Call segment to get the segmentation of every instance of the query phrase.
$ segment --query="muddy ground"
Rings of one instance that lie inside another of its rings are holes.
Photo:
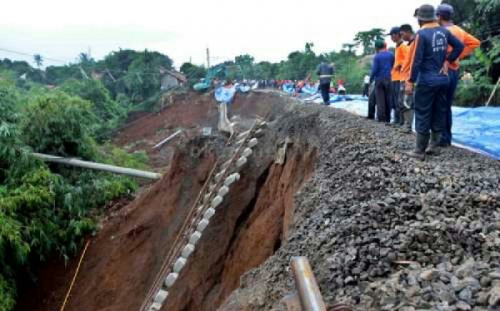
[[[500,297],[499,249],[500,209],[500,167],[498,162],[453,147],[423,163],[410,159],[403,152],[413,147],[414,135],[401,134],[395,129],[337,110],[315,106],[302,106],[276,94],[254,93],[237,99],[233,112],[246,127],[256,115],[267,115],[269,123],[249,164],[242,172],[242,178],[231,191],[168,297],[164,310],[280,310],[280,299],[294,291],[289,265],[292,256],[303,255],[309,257],[327,303],[346,302],[359,310],[493,310]],[[176,98],[159,114],[141,114],[117,135],[116,142],[132,151],[144,148],[150,156],[154,167],[165,172],[165,176],[109,221],[93,240],[70,300],[67,310],[138,310],[187,212],[217,159],[223,157],[231,148],[223,136],[200,137],[201,126],[216,127],[217,111],[212,97],[189,94]],[[55,264],[42,272],[38,285],[23,296],[19,310],[58,310],[74,270],[74,263],[65,268]],[[158,152],[152,146],[179,128],[186,129],[186,136]],[[281,165],[275,160],[287,141],[285,162]]]

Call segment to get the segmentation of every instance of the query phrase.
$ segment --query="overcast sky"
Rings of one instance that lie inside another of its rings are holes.
[[[241,54],[251,54],[258,60],[278,61],[286,58],[291,51],[303,49],[306,42],[313,42],[316,53],[340,49],[343,43],[351,42],[356,32],[378,27],[388,29],[393,26],[408,23],[415,25],[413,14],[416,7],[426,3],[437,5],[441,1],[401,0],[255,0],[250,1],[234,0],[145,0],[139,1],[117,0],[2,0],[2,17],[0,21],[0,48],[25,53],[30,55],[39,53],[44,57],[72,63],[79,53],[90,51],[93,58],[100,59],[110,52],[119,49],[154,50],[170,55],[176,67],[191,59],[196,64],[206,63],[205,49],[209,46],[213,64]],[[0,58],[22,59],[32,61],[32,57],[0,51]],[[59,64],[46,59],[45,65]]]

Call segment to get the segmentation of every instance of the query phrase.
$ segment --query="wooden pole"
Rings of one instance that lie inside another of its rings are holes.
[[[79,159],[67,158],[37,153],[32,153],[33,156],[46,162],[62,164],[71,166],[84,168],[102,171],[129,176],[156,180],[161,178],[161,175],[157,173],[144,171],[128,168],[121,167],[98,163],[78,160]]]
[[[486,104],[486,107],[488,107],[492,100],[500,83],[500,77],[499,77],[495,86]]]

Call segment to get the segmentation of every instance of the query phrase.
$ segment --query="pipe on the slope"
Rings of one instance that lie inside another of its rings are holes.
[[[157,149],[161,147],[169,141],[177,136],[182,133],[182,130],[178,130],[173,134],[168,137],[157,144],[153,147],[153,149]]]
[[[309,262],[306,257],[293,257],[291,263],[291,265],[294,276],[295,282],[299,295],[302,307],[304,311],[325,311],[327,310]]]
[[[78,167],[97,170],[102,171],[135,177],[150,179],[161,179],[161,174],[133,169],[121,167],[98,163],[85,161],[80,160],[71,158],[66,158],[55,156],[37,153],[32,153],[33,156],[46,162],[56,163],[61,164]]]

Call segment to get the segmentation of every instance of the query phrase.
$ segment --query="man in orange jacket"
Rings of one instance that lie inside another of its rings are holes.
[[[446,28],[460,41],[464,44],[465,48],[457,61],[453,63],[449,64],[449,69],[448,73],[450,80],[450,85],[447,94],[446,118],[444,131],[442,132],[440,146],[447,146],[451,145],[452,139],[452,113],[451,109],[460,74],[459,69],[459,61],[469,56],[474,50],[480,46],[480,41],[476,38],[453,23],[452,18],[455,9],[449,4],[443,4],[438,6],[437,11],[438,21],[440,25]],[[448,53],[451,53],[452,48],[448,46]]]
[[[394,124],[401,127],[404,123],[404,119],[402,115],[403,107],[402,108],[404,97],[404,84],[405,80],[402,72],[403,66],[407,56],[409,47],[403,43],[404,41],[401,36],[401,32],[400,27],[393,27],[388,35],[390,35],[392,41],[396,44],[395,55],[395,60],[394,65],[391,72],[392,88],[391,97],[392,95],[391,107],[394,112]]]
[[[402,39],[407,43],[408,51],[400,73],[403,81],[408,81],[410,77],[411,61],[410,55],[414,55],[414,44],[416,36],[411,25],[405,24],[400,27],[400,31]],[[405,95],[404,97],[402,109],[403,125],[403,133],[412,133],[412,129],[414,116],[414,98],[413,94],[409,95]]]

